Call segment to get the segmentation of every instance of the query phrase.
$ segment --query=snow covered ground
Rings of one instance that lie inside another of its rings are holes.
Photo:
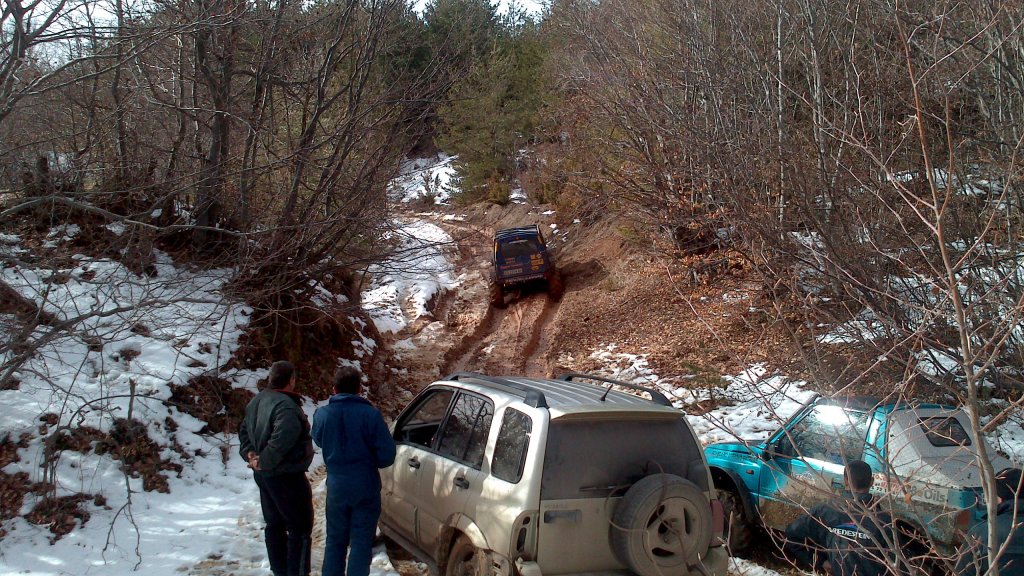
[[[171,406],[172,385],[180,385],[201,374],[215,374],[239,388],[255,391],[262,371],[215,371],[234,353],[252,310],[223,296],[219,290],[230,274],[229,270],[195,272],[176,267],[167,255],[157,252],[156,276],[138,276],[117,262],[74,255],[66,269],[52,270],[24,265],[0,269],[0,280],[56,318],[73,326],[50,337],[45,324],[26,340],[39,343],[36,353],[13,374],[19,389],[0,391],[0,437],[29,438],[18,452],[20,460],[4,467],[5,474],[25,473],[32,484],[51,474],[59,497],[82,493],[90,495],[83,507],[90,517],[58,540],[47,526],[33,524],[19,516],[2,524],[7,533],[0,545],[0,574],[66,575],[147,573],[154,576],[184,574],[269,574],[262,538],[262,520],[256,486],[242,459],[237,456],[237,435],[203,432],[205,423]],[[160,447],[160,457],[181,469],[163,471],[168,493],[143,489],[143,479],[127,476],[109,454],[63,450],[53,457],[42,442],[46,433],[70,424],[95,428],[99,434],[109,433],[130,412]],[[79,233],[75,226],[51,230],[48,241],[56,250]],[[14,257],[28,253],[17,236],[3,235],[0,250]],[[375,575],[394,574],[382,546],[373,565]],[[28,514],[43,497],[29,492],[18,514]],[[0,329],[17,329],[14,317],[0,318]],[[53,414],[43,430],[40,415]]]
[[[453,163],[457,157],[439,153],[434,157],[421,158],[405,160],[400,168],[400,175],[392,181],[388,188],[389,195],[393,200],[405,203],[429,200],[436,204],[448,204],[452,193],[459,191],[456,184],[458,177]]]
[[[452,238],[437,225],[420,220],[397,222],[396,231],[399,246],[394,256],[384,263],[373,265],[369,270],[372,279],[370,288],[362,293],[362,306],[381,333],[398,332],[417,319],[429,316],[428,303],[445,291],[455,288],[459,283],[448,255],[455,248]]]

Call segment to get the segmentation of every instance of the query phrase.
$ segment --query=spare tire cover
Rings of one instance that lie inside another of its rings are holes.
[[[629,488],[613,513],[610,539],[612,550],[618,560],[640,576],[669,576],[675,574],[687,574],[690,566],[698,564],[706,553],[712,536],[712,512],[707,496],[692,482],[672,474],[655,474],[644,478]]]

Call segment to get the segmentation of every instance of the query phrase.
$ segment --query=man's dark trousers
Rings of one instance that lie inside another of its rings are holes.
[[[308,576],[310,572],[311,536],[314,520],[310,485],[304,472],[285,473],[269,475],[257,471],[254,476],[260,490],[261,504],[265,523],[265,538],[271,570],[275,576]]]
[[[379,493],[354,501],[342,486],[333,487],[329,477],[326,507],[327,535],[322,576],[368,576],[372,552],[372,546],[381,510],[381,505]]]

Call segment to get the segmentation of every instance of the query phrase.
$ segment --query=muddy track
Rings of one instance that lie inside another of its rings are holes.
[[[551,366],[545,359],[548,355],[550,347],[551,328],[558,309],[559,303],[549,298],[545,298],[543,307],[539,316],[533,323],[531,336],[523,350],[524,356],[524,362],[522,368],[522,375],[537,377],[550,377],[554,375],[550,373]]]
[[[439,222],[458,243],[459,260],[457,273],[465,279],[455,293],[439,297],[433,316],[444,324],[447,333],[444,338],[434,340],[439,348],[434,351],[442,358],[438,371],[441,376],[460,371],[473,371],[491,374],[523,375],[539,377],[548,376],[547,358],[550,344],[550,333],[559,305],[542,292],[530,291],[511,291],[506,297],[506,307],[490,306],[488,300],[488,283],[491,273],[490,254],[493,229],[456,221]]]
[[[441,373],[445,375],[453,372],[478,370],[475,360],[482,354],[485,347],[482,343],[491,335],[499,330],[508,314],[508,310],[493,307],[489,307],[480,321],[471,332],[461,337],[453,348],[444,355],[443,367]]]

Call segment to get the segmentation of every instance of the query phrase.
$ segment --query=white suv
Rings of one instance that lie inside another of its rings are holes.
[[[656,391],[592,375],[568,374],[553,380],[458,373],[428,385],[397,418],[392,432],[399,449],[394,465],[381,471],[383,488],[382,532],[446,576],[543,576],[603,572],[633,573],[643,576],[725,575],[728,557],[721,537],[723,518],[703,451],[684,415]],[[613,386],[640,390],[650,395],[651,400],[615,390]],[[582,383],[580,378],[604,382],[603,386]]]

